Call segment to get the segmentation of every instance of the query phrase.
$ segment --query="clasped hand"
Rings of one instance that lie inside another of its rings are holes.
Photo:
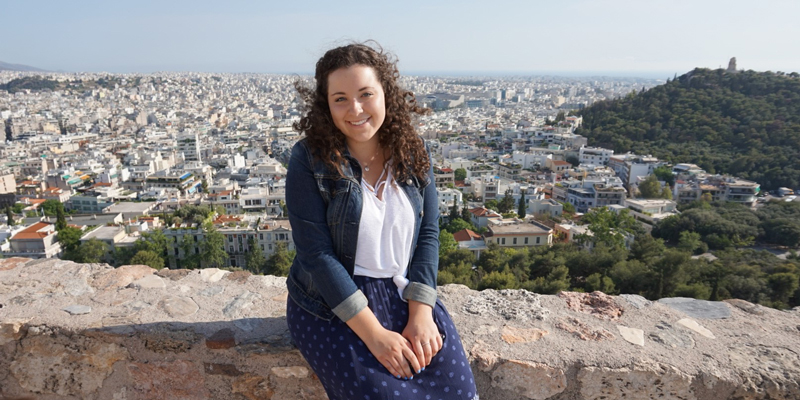
[[[398,378],[413,379],[413,375],[419,373],[425,369],[442,347],[443,342],[433,319],[431,307],[417,302],[409,301],[410,317],[402,335],[392,331],[384,329],[367,341],[367,346],[379,362],[394,376]]]

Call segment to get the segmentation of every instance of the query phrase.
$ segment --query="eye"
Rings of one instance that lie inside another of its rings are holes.
[[[364,92],[362,95],[362,97],[370,97],[374,96],[374,94],[370,92]]]
[[[346,98],[342,96],[343,97],[338,97],[334,99],[334,102],[339,102],[346,101]]]

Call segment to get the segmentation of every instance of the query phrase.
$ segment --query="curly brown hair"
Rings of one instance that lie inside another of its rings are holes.
[[[341,174],[341,166],[345,160],[342,154],[346,147],[345,136],[335,125],[331,116],[328,101],[328,77],[333,71],[355,65],[362,65],[370,67],[374,70],[384,91],[386,111],[385,119],[377,133],[381,147],[389,151],[393,170],[396,177],[403,179],[412,175],[423,181],[427,175],[430,163],[423,141],[417,134],[412,124],[412,114],[426,114],[431,110],[417,106],[413,93],[400,88],[398,84],[399,74],[396,57],[384,51],[376,42],[375,48],[363,43],[356,43],[328,50],[317,63],[315,73],[316,86],[312,88],[299,81],[295,82],[295,87],[305,103],[305,116],[293,124],[294,129],[305,134],[307,143],[316,157],[327,165]]]

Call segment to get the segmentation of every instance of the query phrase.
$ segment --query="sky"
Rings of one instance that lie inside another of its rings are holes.
[[[497,75],[541,74],[575,76],[600,74],[667,78],[700,67],[713,68],[726,67],[730,58],[736,56],[740,70],[800,72],[800,0],[548,0],[481,0],[329,1],[149,0],[127,1],[0,0],[0,61],[56,71],[116,73],[170,71],[291,73],[312,73],[316,61],[327,49],[349,42],[373,39],[398,57],[401,74]]]

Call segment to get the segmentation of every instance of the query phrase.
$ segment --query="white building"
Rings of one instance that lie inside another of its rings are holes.
[[[613,155],[615,151],[611,150],[597,147],[581,147],[579,150],[579,158],[580,164],[607,165],[610,159]]]

